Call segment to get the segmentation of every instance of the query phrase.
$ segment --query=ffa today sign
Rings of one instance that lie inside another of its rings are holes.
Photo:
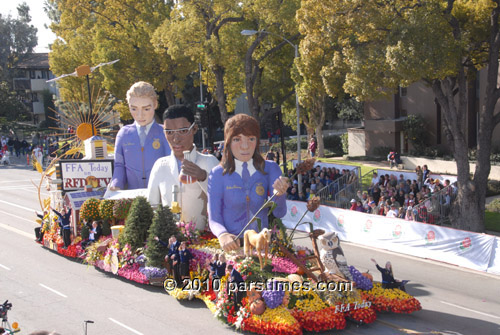
[[[62,160],[60,163],[60,167],[62,183],[62,191],[69,191],[82,189],[89,184],[93,188],[107,187],[112,178],[113,172],[113,160]]]

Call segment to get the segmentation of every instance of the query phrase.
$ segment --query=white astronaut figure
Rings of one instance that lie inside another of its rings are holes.
[[[340,240],[335,232],[331,232],[319,236],[318,239],[320,249],[320,259],[325,267],[325,273],[330,274],[335,274],[352,281],[352,277],[350,273],[348,265],[342,249],[340,246]]]

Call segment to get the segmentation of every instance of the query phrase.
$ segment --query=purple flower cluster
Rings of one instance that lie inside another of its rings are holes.
[[[272,309],[276,308],[282,304],[284,296],[285,296],[285,291],[283,290],[282,283],[275,281],[271,281],[267,283],[267,290],[263,291],[262,293],[262,297],[268,308]]]
[[[145,266],[146,260],[147,262],[147,257],[143,254],[141,255],[139,255],[135,260],[135,262],[139,264],[141,267]]]
[[[158,278],[165,277],[167,273],[167,270],[154,267],[141,267],[139,270],[141,273],[145,275],[148,280],[152,278]]]
[[[297,272],[298,268],[296,265],[287,258],[281,257],[273,257],[272,262],[273,269],[271,270],[274,272],[278,272],[290,274],[293,274]]]
[[[349,269],[357,288],[363,290],[371,290],[373,287],[373,283],[367,278],[362,275],[360,271],[355,268],[354,266],[350,266]]]

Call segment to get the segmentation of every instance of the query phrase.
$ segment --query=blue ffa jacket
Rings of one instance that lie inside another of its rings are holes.
[[[114,173],[110,185],[112,187],[118,187],[122,189],[132,189],[147,188],[150,174],[152,168],[157,159],[169,155],[171,151],[162,126],[154,121],[147,135],[144,146],[141,148],[139,135],[135,123],[131,125],[127,125],[121,128],[117,135],[115,143]]]
[[[178,250],[181,242],[177,241],[175,243],[169,246],[169,250],[167,256],[169,257],[173,255],[177,255],[178,254]]]
[[[179,257],[181,263],[189,263],[189,262],[193,257],[191,253],[188,249],[184,249],[186,250],[180,250],[178,251]]]
[[[238,173],[234,172],[231,174],[222,175],[223,167],[219,165],[212,170],[209,176],[208,183],[208,203],[209,223],[212,233],[217,237],[226,232],[236,235],[240,232],[247,223],[266,201],[269,195],[273,193],[272,183],[282,175],[281,169],[276,163],[269,161],[265,161],[264,174],[257,170],[251,176],[246,190],[242,178]],[[273,213],[274,216],[280,218],[286,214],[286,194],[273,198],[277,205]],[[258,215],[261,221],[261,228],[268,228],[268,207]],[[246,228],[257,231],[257,221],[255,221]]]
[[[70,208],[65,215],[63,215],[55,210],[53,208],[53,212],[60,218],[60,227],[63,229],[70,229],[70,218],[72,209]]]
[[[244,281],[241,275],[237,270],[233,269],[232,268],[229,278],[229,282],[232,283],[240,283],[244,282]]]
[[[226,268],[226,264],[225,262],[223,263],[216,262],[214,265],[214,278],[222,278],[225,274]]]

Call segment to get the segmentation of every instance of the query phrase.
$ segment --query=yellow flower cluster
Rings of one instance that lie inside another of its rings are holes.
[[[301,298],[303,299],[298,299],[295,304],[295,307],[300,310],[308,312],[311,311],[319,311],[328,307],[314,291],[307,292],[303,292],[303,291],[298,294],[303,297]]]
[[[373,288],[369,291],[367,293],[376,296],[374,297],[383,296],[392,300],[392,299],[401,300],[410,299],[413,297],[401,290],[397,289],[386,289],[382,288],[382,284],[380,283],[373,283]]]
[[[262,315],[252,315],[252,318],[259,321],[266,322],[271,322],[281,324],[292,325],[296,323],[296,320],[285,307],[281,306],[273,309],[267,308]]]
[[[189,296],[189,291],[185,290],[183,290],[180,288],[175,288],[175,289],[168,291],[167,292],[176,299],[179,300],[184,300],[188,298]]]
[[[221,247],[218,239],[216,238],[214,238],[210,240],[207,240],[206,245],[209,247],[217,249],[221,249]]]

